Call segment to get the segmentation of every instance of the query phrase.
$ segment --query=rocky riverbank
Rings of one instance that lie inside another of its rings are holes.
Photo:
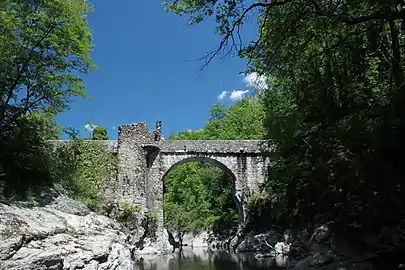
[[[100,269],[133,269],[134,263],[132,256],[133,247],[127,244],[127,237],[123,232],[121,225],[113,220],[90,211],[80,203],[59,194],[53,190],[47,190],[46,196],[37,198],[32,202],[17,202],[11,203],[4,201],[0,202],[0,269],[4,270],[79,269],[90,269],[95,270]]]
[[[273,257],[275,261],[278,260],[277,265],[283,264],[287,269],[302,270],[309,270],[313,269],[330,270],[340,269],[345,270],[368,270],[405,269],[405,221],[396,227],[385,227],[378,233],[366,232],[359,230],[349,230],[342,231],[336,228],[333,222],[318,226],[313,229],[307,228],[294,233],[288,230],[282,233],[272,230],[262,233],[250,232],[244,235],[240,234],[223,241],[218,241],[213,232],[203,231],[196,233],[187,233],[183,235],[183,246],[200,247],[227,249],[236,253],[255,253],[255,259],[269,258]]]
[[[31,202],[16,202],[0,201],[0,270],[83,269],[91,270],[114,269],[136,269],[136,259],[147,254],[158,254],[153,242],[146,238],[141,249],[137,248],[135,243],[141,236],[142,228],[139,229],[139,235],[129,234],[127,229],[114,220],[102,215],[92,212],[80,203],[52,189],[45,191]],[[385,228],[376,234],[357,232],[339,232],[332,223],[320,226],[313,230],[307,229],[295,234],[288,231],[282,233],[272,230],[262,233],[251,232],[220,240],[211,232],[205,231],[184,234],[182,238],[183,245],[193,248],[218,249],[228,249],[240,254],[254,253],[257,260],[265,258],[277,257],[278,263],[286,263],[288,269],[302,270],[311,269],[331,270],[336,269],[359,269],[363,270],[396,269],[404,268],[405,240],[405,219],[402,224],[391,228]],[[178,238],[169,233],[166,240],[171,253],[171,244],[178,245]]]

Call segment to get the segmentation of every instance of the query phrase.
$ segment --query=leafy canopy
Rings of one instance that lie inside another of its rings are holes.
[[[210,117],[204,128],[198,131],[191,131],[181,132],[175,135],[171,135],[168,139],[172,139],[183,140],[181,139],[196,140],[198,139],[203,140],[249,140],[262,139],[266,133],[264,126],[265,112],[263,104],[257,98],[245,98],[228,108],[224,105],[219,103],[213,105],[210,111]]]
[[[18,118],[30,112],[44,111],[54,114],[65,110],[74,96],[86,96],[83,80],[80,76],[81,73],[86,73],[94,68],[90,55],[93,46],[92,41],[92,35],[87,20],[87,14],[93,10],[86,0],[52,0],[30,1],[4,0],[0,6],[0,24],[2,30],[0,34],[0,129],[4,132],[14,125]]]
[[[248,71],[254,71],[272,78],[270,88],[265,95],[266,126],[268,139],[278,147],[272,160],[271,174],[266,189],[272,208],[268,213],[279,221],[288,224],[303,222],[320,222],[333,220],[345,228],[361,227],[370,229],[399,221],[403,216],[404,191],[403,184],[404,173],[402,168],[404,163],[405,109],[404,69],[405,15],[403,1],[344,1],[302,0],[260,1],[228,0],[217,1],[205,0],[173,0],[165,2],[167,8],[180,15],[189,17],[190,23],[198,23],[213,16],[217,23],[217,33],[222,37],[217,49],[206,56],[208,62],[222,50],[236,51],[249,61]],[[257,23],[257,40],[244,40],[240,34],[241,26],[247,23],[250,19]]]

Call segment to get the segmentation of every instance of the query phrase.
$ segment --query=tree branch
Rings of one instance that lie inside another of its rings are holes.
[[[339,21],[348,25],[354,25],[364,23],[369,21],[378,20],[393,20],[393,21],[401,19],[404,20],[405,18],[405,11],[388,11],[386,8],[375,11],[371,14],[357,17],[349,16],[341,14],[337,14],[328,12],[322,9],[318,3],[314,0],[312,2],[315,9],[315,13],[320,16],[326,17],[334,20]]]
[[[248,13],[253,10],[257,8],[264,8],[265,10],[265,14],[267,14],[271,8],[284,5],[292,1],[290,0],[286,0],[284,1],[278,2],[278,1],[267,3],[256,3],[252,4],[242,12],[240,16],[234,21],[233,22],[231,28],[227,30],[218,47],[214,50],[208,53],[204,57],[200,58],[200,60],[204,60],[205,58],[205,62],[204,64],[201,68],[201,70],[205,69],[208,65],[218,54],[224,47],[228,42],[229,39],[233,39],[233,35],[237,28],[238,27],[239,28]]]

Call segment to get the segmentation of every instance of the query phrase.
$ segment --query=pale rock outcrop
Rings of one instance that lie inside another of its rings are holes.
[[[31,203],[12,203],[0,202],[0,269],[8,270],[75,269],[99,270],[106,269],[133,269],[134,265],[131,252],[133,248],[126,243],[127,237],[121,230],[121,226],[116,222],[104,216],[91,212],[83,205],[62,195],[58,196],[52,201],[43,201]]]
[[[203,230],[199,232],[195,232],[185,233],[182,238],[182,244],[191,247],[209,247],[210,241],[210,232],[208,232],[204,230]]]

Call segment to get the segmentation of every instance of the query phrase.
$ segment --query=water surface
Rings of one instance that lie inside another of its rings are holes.
[[[187,248],[180,252],[177,250],[171,254],[159,256],[146,256],[137,260],[137,268],[140,270],[260,270],[275,270],[284,269],[282,266],[285,260],[285,257],[255,259],[254,254],[249,253],[237,254],[226,251],[214,251],[203,249],[196,249]]]

